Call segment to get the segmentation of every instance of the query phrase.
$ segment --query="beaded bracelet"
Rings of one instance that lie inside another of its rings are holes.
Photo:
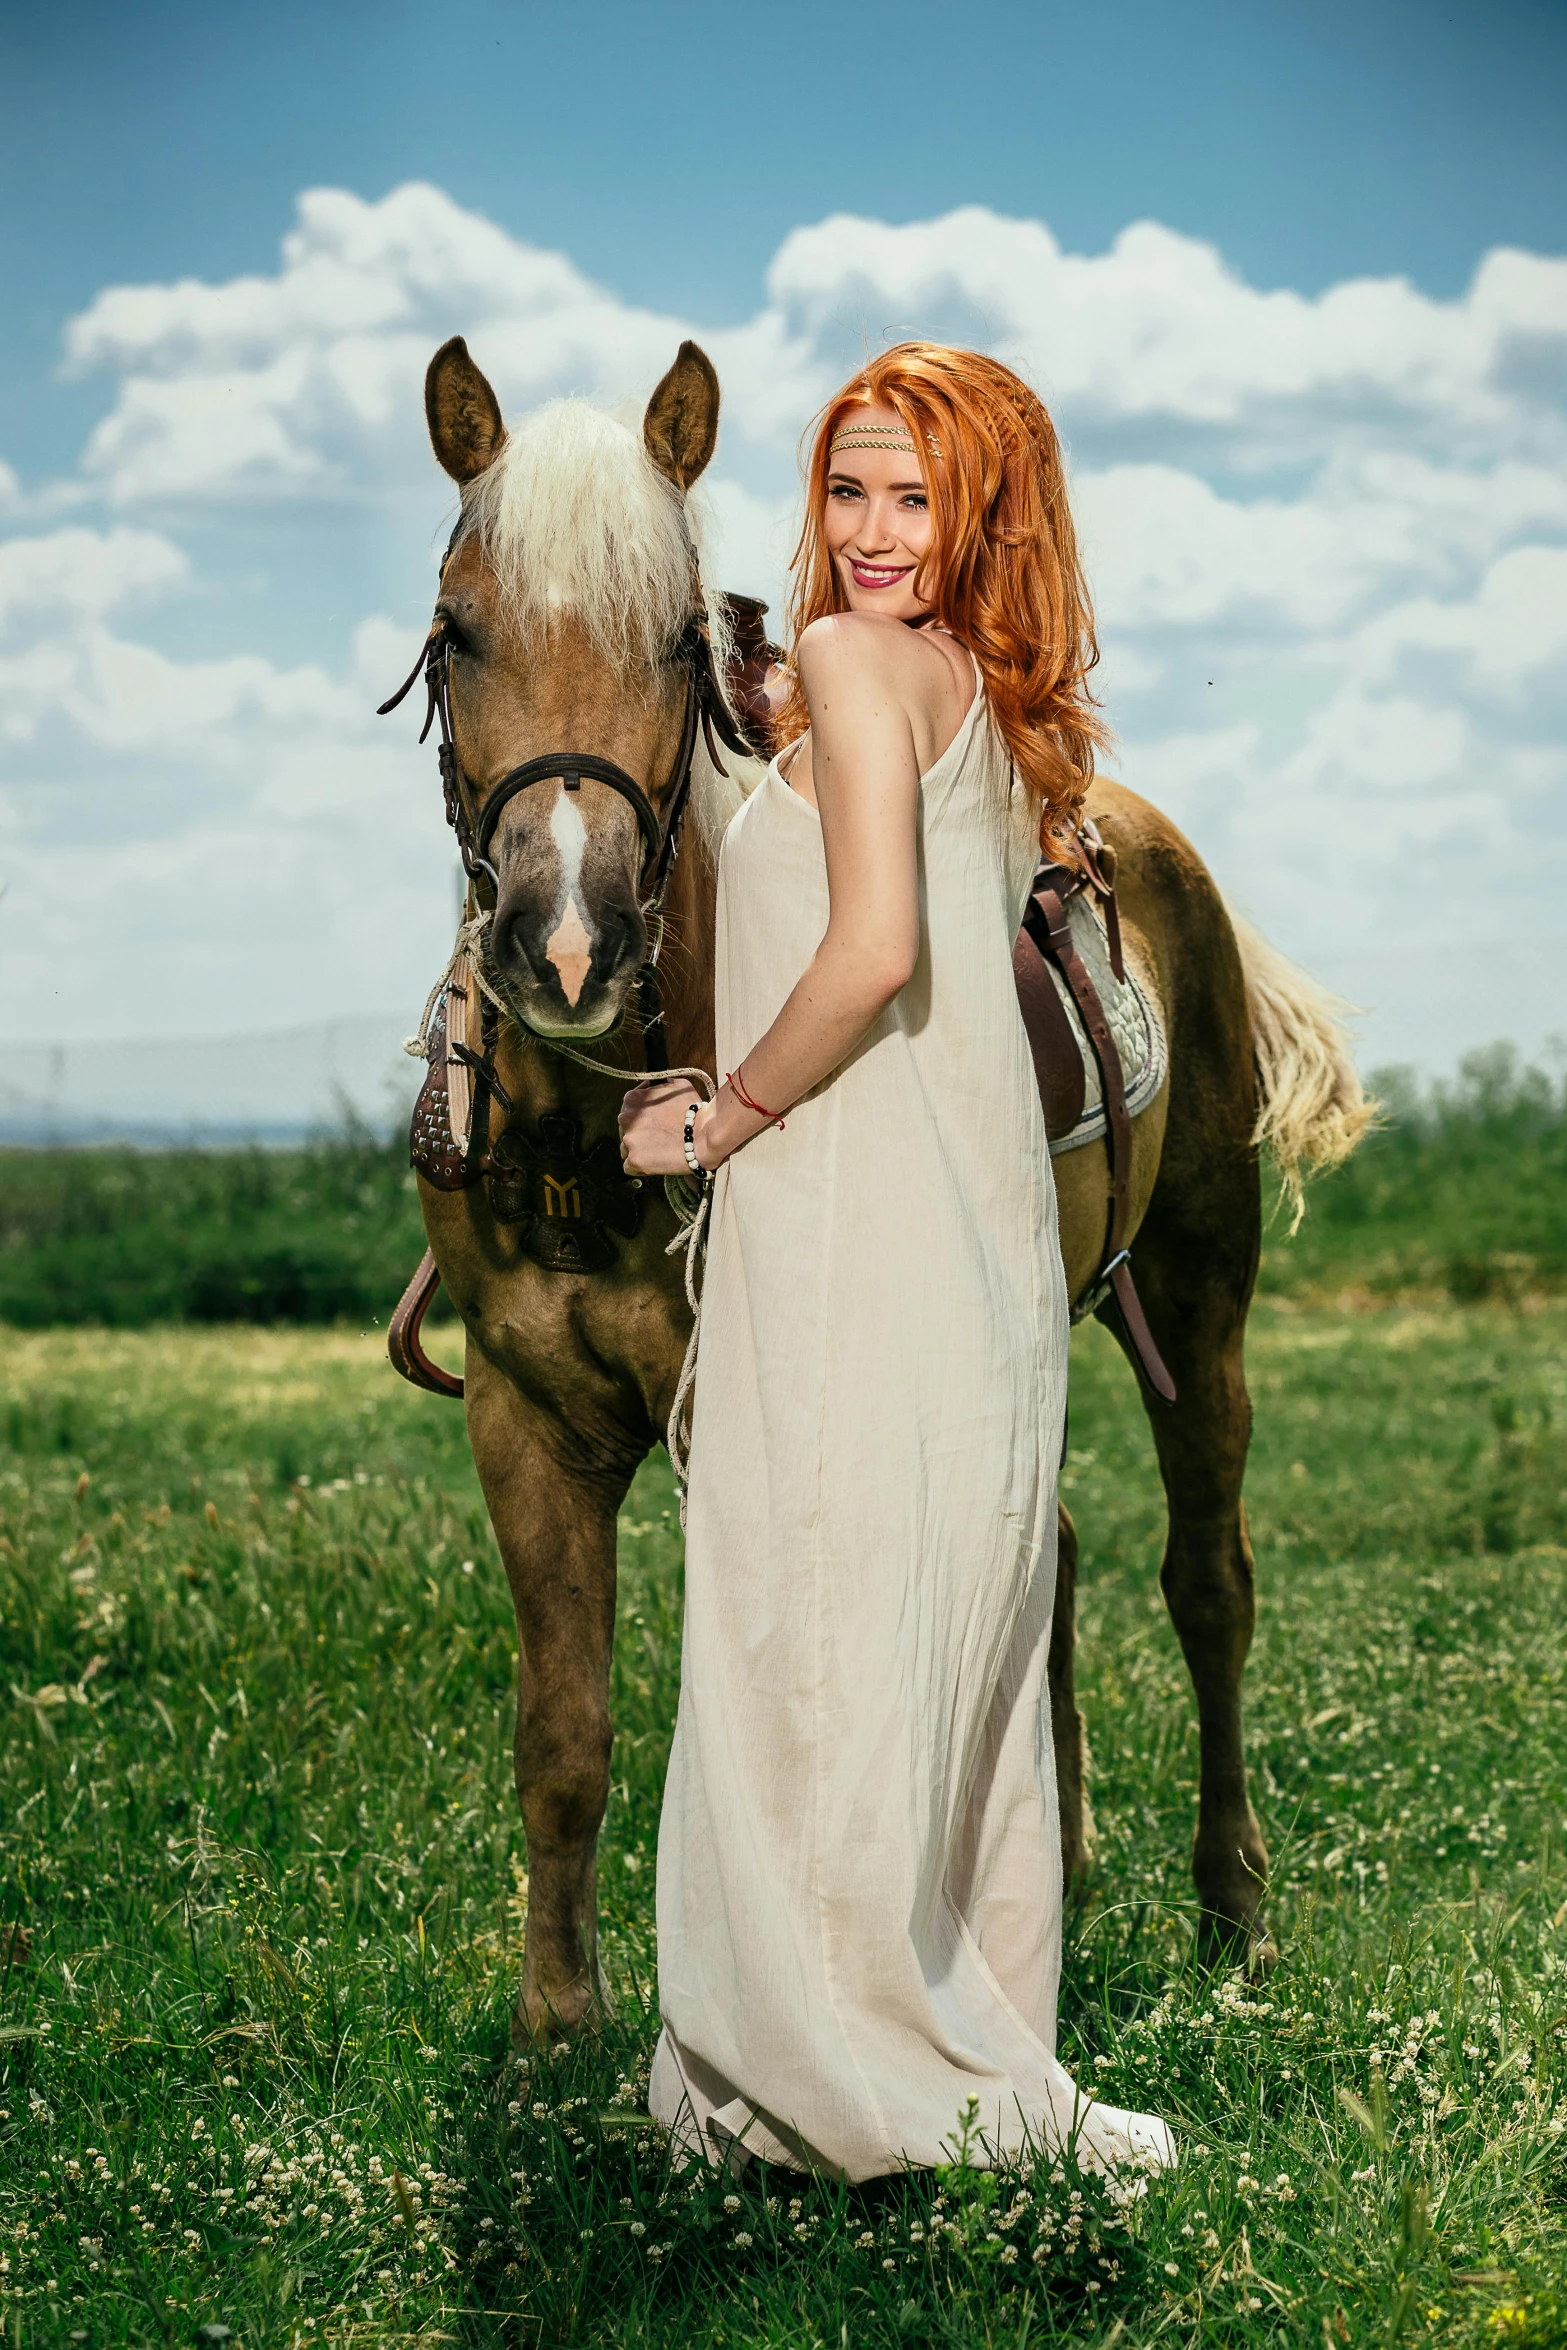
[[[700,1180],[704,1180],[709,1172],[701,1163],[695,1150],[695,1122],[702,1103],[694,1098],[689,1105],[684,1119],[682,1140],[684,1156],[689,1169]]]
[[[738,1070],[726,1073],[726,1081],[744,1106],[775,1124],[780,1130],[784,1130],[785,1120],[783,1116],[754,1100],[746,1088]]]

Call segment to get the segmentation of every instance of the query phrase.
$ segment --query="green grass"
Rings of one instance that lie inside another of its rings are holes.
[[[32,1929],[32,1957],[0,1974],[0,2343],[185,2343],[429,2342],[892,2350],[892,2345],[1492,2343],[1567,2343],[1567,1824],[1564,1308],[1534,1295],[1525,1306],[1263,1301],[1249,1352],[1259,1423],[1249,1494],[1263,1600],[1248,1696],[1255,1793],[1277,1860],[1270,1905],[1285,1956],[1264,1987],[1194,1969],[1187,1865],[1196,1772],[1190,1691],[1157,1594],[1158,1494],[1129,1377],[1101,1332],[1080,1333],[1067,1496],[1083,1531],[1082,1666],[1098,1856],[1068,1933],[1062,2053],[1111,2098],[1169,2114],[1185,2158],[1129,2213],[1050,2164],[999,2182],[964,2169],[867,2190],[672,2178],[640,2111],[651,2044],[655,1822],[678,1678],[679,1549],[666,1470],[647,1465],[624,1518],[613,1791],[604,1839],[602,1902],[618,2018],[599,2040],[514,2068],[507,2053],[524,1855],[509,1776],[514,1627],[455,1410],[398,1387],[372,1338],[291,1330],[9,1333],[0,1410],[0,1918]]]

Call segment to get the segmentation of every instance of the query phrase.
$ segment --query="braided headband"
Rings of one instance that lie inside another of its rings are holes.
[[[834,433],[829,446],[829,454],[841,449],[886,448],[913,455],[918,455],[917,445],[911,434],[906,431],[874,426],[846,426]],[[940,444],[934,435],[925,435],[931,455],[940,458]]]

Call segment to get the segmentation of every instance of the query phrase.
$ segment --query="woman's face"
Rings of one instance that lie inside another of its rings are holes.
[[[920,460],[907,449],[858,446],[838,449],[830,456],[825,513],[826,542],[849,610],[876,611],[898,619],[914,618],[926,608],[914,591],[914,575],[931,545],[932,525]],[[853,408],[836,429],[884,433],[908,441],[908,429],[890,408]]]

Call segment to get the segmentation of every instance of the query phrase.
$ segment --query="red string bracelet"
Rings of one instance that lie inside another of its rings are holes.
[[[742,1103],[756,1114],[763,1116],[783,1131],[785,1124],[785,1117],[754,1100],[746,1088],[738,1071],[726,1073],[726,1081]]]

